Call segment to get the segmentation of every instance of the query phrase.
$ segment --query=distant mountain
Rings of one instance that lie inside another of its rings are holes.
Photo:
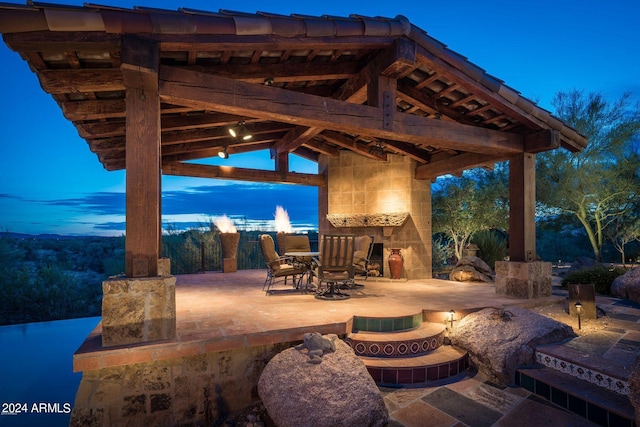
[[[70,235],[48,234],[39,234],[37,235],[24,233],[6,232],[0,232],[0,238],[5,237],[19,239],[43,239],[41,240],[50,239],[62,240],[65,239],[88,238],[94,238],[98,236],[78,235]]]

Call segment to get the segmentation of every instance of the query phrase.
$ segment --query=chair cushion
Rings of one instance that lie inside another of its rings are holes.
[[[260,247],[264,258],[266,262],[273,271],[278,271],[280,268],[280,261],[279,256],[275,249],[275,244],[272,237],[266,234],[262,234],[264,235],[260,235]]]

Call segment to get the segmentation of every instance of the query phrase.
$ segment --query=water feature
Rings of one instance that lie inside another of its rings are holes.
[[[68,426],[76,392],[81,378],[81,373],[73,373],[72,364],[72,356],[88,335],[100,321],[100,317],[75,319],[5,326],[0,326],[0,411],[0,426]]]

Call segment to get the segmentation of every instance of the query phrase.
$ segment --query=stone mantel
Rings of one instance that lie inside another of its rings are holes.
[[[351,228],[366,227],[383,227],[383,234],[387,236],[392,234],[393,227],[400,227],[405,223],[409,216],[409,212],[393,212],[389,213],[357,214],[326,214],[327,219],[333,226],[338,228],[347,227]]]

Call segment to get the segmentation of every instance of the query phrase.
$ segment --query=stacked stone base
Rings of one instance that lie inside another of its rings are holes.
[[[161,340],[171,339],[175,338],[176,328],[175,288],[176,278],[172,276],[166,277],[134,278],[113,278],[103,282],[102,323],[102,341],[103,347],[108,347],[151,342]]]
[[[552,270],[551,263],[545,262],[523,262],[497,261],[495,264],[495,270],[496,274],[495,281],[497,294],[512,296],[527,299],[546,297],[551,296],[552,290]]]
[[[74,405],[70,426],[165,426],[188,425],[220,425],[229,413],[240,410],[257,401],[257,383],[266,363],[276,354],[294,343],[286,343],[205,354],[193,355],[86,371],[83,374]]]

